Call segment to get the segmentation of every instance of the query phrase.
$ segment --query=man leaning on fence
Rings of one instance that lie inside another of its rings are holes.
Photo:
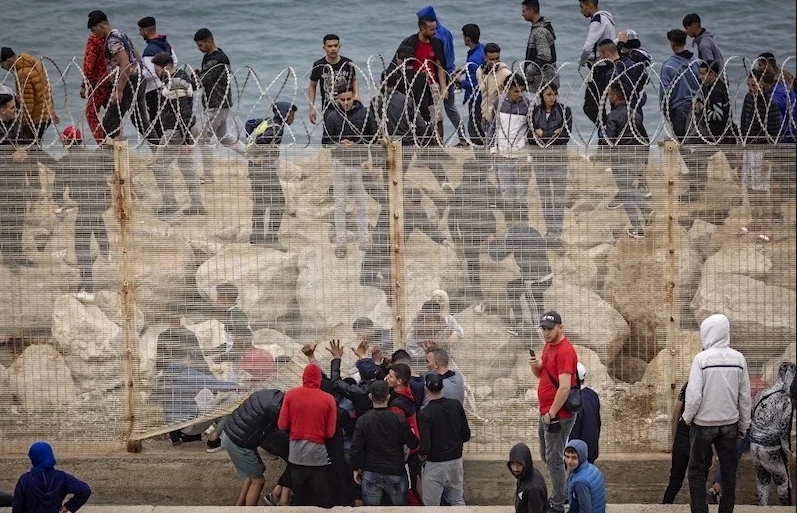
[[[537,392],[540,416],[538,423],[538,434],[540,446],[540,457],[547,465],[551,478],[550,512],[564,512],[567,501],[567,484],[564,466],[562,462],[565,446],[574,423],[575,415],[564,408],[570,389],[577,381],[576,371],[578,358],[574,348],[564,333],[561,316],[556,311],[548,311],[539,319],[545,342],[540,358],[529,356],[529,364],[533,373],[539,380]]]
[[[708,513],[705,485],[706,481],[705,467],[708,463],[705,458],[707,448],[713,444],[718,456],[723,478],[723,492],[719,505],[719,513],[733,513],[735,502],[738,459],[736,453],[737,439],[744,436],[751,423],[751,408],[750,383],[745,356],[730,347],[730,322],[724,314],[714,314],[705,319],[700,325],[700,334],[704,350],[697,354],[692,361],[686,395],[683,417],[690,430],[691,448],[688,472],[691,513]]]

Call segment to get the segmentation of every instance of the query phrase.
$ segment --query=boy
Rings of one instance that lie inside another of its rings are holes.
[[[494,121],[488,131],[487,137],[490,147],[489,152],[493,159],[493,164],[496,171],[505,208],[522,212],[527,210],[528,175],[524,173],[523,161],[526,157],[525,149],[529,125],[528,120],[532,102],[525,95],[525,82],[522,76],[515,75],[508,78],[505,84],[505,93],[496,99],[493,109]]]
[[[31,470],[20,477],[17,483],[13,497],[12,512],[39,513],[54,511],[69,512],[73,513],[79,510],[88,500],[92,492],[89,486],[84,482],[67,473],[54,468],[56,462],[51,446],[45,442],[37,442],[31,445],[28,453],[32,466]],[[64,504],[64,500],[69,495],[73,496]]]
[[[245,129],[249,137],[249,151],[253,158],[248,164],[248,168],[253,200],[252,229],[250,237],[250,244],[260,244],[277,249],[283,249],[279,244],[278,237],[285,204],[285,195],[282,189],[277,172],[278,167],[279,149],[286,127],[293,124],[297,107],[289,102],[279,101],[272,106],[273,116],[269,119],[251,119],[246,122]],[[268,234],[266,236],[264,218],[267,206],[269,210],[269,219]]]
[[[546,513],[548,509],[548,497],[546,484],[543,475],[534,467],[530,449],[526,444],[518,443],[512,447],[507,464],[510,471],[517,480],[515,499],[515,513]]]
[[[569,473],[567,484],[569,505],[569,511],[573,513],[606,513],[605,485],[603,475],[597,467],[587,461],[588,455],[586,442],[575,439],[570,441],[565,448],[564,455],[565,464]]]
[[[233,363],[232,371],[235,375],[237,365],[243,360],[244,354],[252,348],[252,333],[248,318],[241,308],[237,304],[239,293],[237,287],[233,284],[228,282],[217,285],[216,289],[217,295],[217,305],[227,310],[223,321],[225,332],[225,344],[214,349],[213,354],[214,361]]]
[[[157,215],[167,215],[176,212],[178,208],[174,194],[170,165],[173,159],[171,155],[162,156],[164,152],[169,152],[168,146],[177,146],[177,161],[185,179],[191,200],[191,204],[185,213],[189,215],[204,215],[206,211],[202,203],[193,157],[194,138],[191,131],[195,121],[193,114],[193,98],[196,84],[194,79],[183,67],[175,71],[173,56],[165,51],[155,55],[152,60],[155,72],[162,85],[159,93],[163,98],[159,118],[159,124],[162,135],[156,155],[156,161],[161,161],[160,168],[155,174],[160,186],[163,197],[163,203]]]
[[[62,220],[64,213],[64,192],[68,186],[70,199],[78,204],[74,232],[74,248],[80,276],[80,281],[76,298],[84,302],[94,302],[94,287],[92,274],[91,241],[92,234],[96,237],[100,252],[104,258],[110,259],[108,235],[102,214],[111,206],[111,192],[106,179],[114,167],[113,158],[109,151],[102,147],[90,151],[83,143],[81,130],[69,125],[63,130],[62,139],[67,154],[58,162],[54,186],[55,201],[59,206],[55,212]]]

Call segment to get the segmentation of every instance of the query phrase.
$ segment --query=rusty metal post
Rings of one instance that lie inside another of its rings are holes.
[[[680,307],[676,300],[676,281],[678,274],[678,248],[680,233],[678,221],[679,170],[680,158],[679,147],[675,141],[667,140],[662,146],[667,187],[666,213],[667,217],[667,254],[665,274],[666,280],[666,298],[668,309],[668,323],[667,327],[668,349],[673,358],[674,364],[669,366],[667,379],[670,386],[671,399],[675,398],[678,392],[678,384],[681,380],[684,373],[683,368],[683,362],[685,351],[683,344],[683,339],[680,335]],[[674,404],[672,400],[668,404]]]
[[[132,193],[132,184],[130,174],[129,149],[127,141],[115,141],[114,146],[114,164],[113,191],[114,211],[120,230],[121,258],[120,275],[120,302],[121,312],[124,318],[124,351],[126,367],[127,409],[127,427],[126,440],[128,452],[141,452],[141,441],[132,439],[136,421],[136,392],[139,376],[139,359],[137,339],[134,326],[135,304],[133,280],[134,272],[131,255],[132,214],[133,210]]]
[[[404,257],[404,221],[403,198],[403,163],[402,146],[400,141],[393,142],[389,141],[386,144],[387,161],[387,173],[389,201],[391,271],[391,279],[392,307],[394,324],[393,329],[394,347],[399,348],[405,347],[406,339],[406,321],[404,316],[406,299],[404,291],[405,280],[404,273],[405,264]]]

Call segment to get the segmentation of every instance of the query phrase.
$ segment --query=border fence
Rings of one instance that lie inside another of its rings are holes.
[[[83,110],[68,95],[83,79],[75,60],[62,69],[45,61],[61,123],[82,127],[88,148],[68,147],[52,137],[0,146],[2,247],[0,322],[0,445],[4,453],[25,451],[32,439],[54,439],[78,452],[123,446],[216,418],[259,387],[289,388],[300,384],[305,344],[318,344],[315,355],[328,373],[330,339],[344,343],[343,374],[356,374],[353,352],[364,332],[384,355],[408,347],[417,372],[425,372],[423,343],[445,347],[467,383],[466,409],[474,432],[468,452],[502,453],[515,442],[535,440],[536,381],[527,365],[528,348],[541,348],[534,321],[543,310],[557,310],[602,403],[602,452],[667,451],[673,402],[700,347],[699,322],[715,312],[730,317],[732,346],[745,353],[755,387],[772,381],[782,360],[795,361],[797,217],[794,117],[784,116],[768,128],[767,120],[779,107],[770,95],[743,118],[747,74],[726,75],[729,115],[719,130],[694,110],[682,134],[659,108],[659,67],[651,64],[644,88],[648,105],[627,109],[644,111],[647,136],[630,127],[614,140],[606,118],[586,123],[581,108],[590,80],[559,86],[559,104],[569,106],[575,121],[554,136],[522,133],[523,145],[508,142],[509,154],[489,146],[449,147],[452,137],[417,130],[401,144],[386,108],[371,107],[381,91],[385,105],[393,94],[372,60],[360,70],[363,108],[375,110],[372,134],[353,146],[318,143],[324,128],[306,126],[299,76],[288,68],[267,85],[248,67],[227,75],[235,99],[230,132],[247,149],[244,156],[234,154],[228,143],[203,148],[184,138],[182,144],[152,145],[126,121],[123,139],[93,149]],[[300,107],[295,122],[264,149],[241,127],[281,100]],[[621,75],[609,80],[597,103],[607,104]],[[417,114],[405,100],[400,112],[414,129]],[[193,101],[197,126],[206,123],[197,91]],[[763,86],[786,87],[786,72]],[[241,341],[258,351],[234,355]],[[723,69],[736,69],[743,59],[733,59]],[[751,131],[750,114],[764,131]],[[528,93],[532,110],[542,98]],[[363,331],[365,317],[374,325]]]

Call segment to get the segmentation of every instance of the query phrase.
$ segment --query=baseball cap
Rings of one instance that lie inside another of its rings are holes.
[[[577,373],[578,379],[582,381],[585,379],[586,375],[586,369],[582,363],[578,361],[577,366]]]
[[[433,372],[426,375],[425,380],[425,384],[427,389],[432,392],[436,392],[442,390],[443,386],[443,377],[439,374]]]
[[[361,378],[365,380],[374,379],[376,378],[378,371],[377,367],[373,360],[369,358],[365,358],[357,361],[356,366]]]
[[[62,133],[62,138],[63,142],[67,143],[74,142],[82,142],[82,133],[80,129],[71,125],[65,128]]]
[[[561,316],[557,312],[553,311],[548,311],[541,316],[540,321],[540,327],[553,327],[557,325],[562,324]]]

